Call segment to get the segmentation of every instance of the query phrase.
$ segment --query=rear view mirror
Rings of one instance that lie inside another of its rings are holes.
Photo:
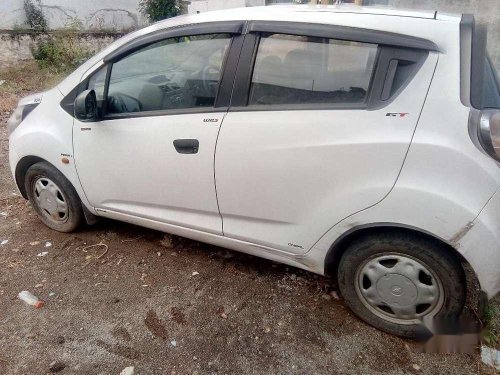
[[[79,120],[83,122],[92,122],[98,120],[98,112],[96,94],[94,90],[86,90],[79,94],[74,103],[74,107],[75,117]]]

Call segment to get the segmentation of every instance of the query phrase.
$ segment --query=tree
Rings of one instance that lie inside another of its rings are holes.
[[[139,3],[139,8],[140,12],[148,18],[150,22],[156,22],[161,20],[179,15],[181,12],[181,6],[179,0],[141,0]]]

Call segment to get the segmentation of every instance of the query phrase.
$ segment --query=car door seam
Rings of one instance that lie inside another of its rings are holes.
[[[220,207],[218,196],[217,186],[216,169],[216,164],[217,148],[220,134],[225,118],[229,112],[232,102],[235,87],[235,83],[240,61],[241,56],[246,36],[247,35],[243,35],[243,39],[242,43],[238,52],[238,57],[234,73],[231,91],[230,97],[229,104],[222,118],[217,134],[214,150],[213,170],[214,178],[214,184],[216,197],[216,201],[219,213],[221,220],[221,225],[222,235],[225,236],[224,229],[224,221],[222,213]],[[244,29],[248,24],[248,20],[245,24]],[[224,69],[228,68],[225,65]]]

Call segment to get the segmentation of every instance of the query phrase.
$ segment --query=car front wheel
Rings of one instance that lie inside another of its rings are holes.
[[[422,323],[424,318],[459,316],[464,306],[466,293],[464,270],[459,261],[446,249],[433,242],[417,236],[401,234],[388,234],[361,238],[350,245],[341,259],[338,274],[339,288],[347,304],[355,314],[368,323],[386,332],[404,337],[414,338],[418,333],[425,331]]]
[[[51,165],[45,162],[40,162],[30,167],[25,176],[25,188],[29,199],[35,211],[43,223],[52,229],[61,232],[72,232],[81,224],[84,219],[81,202],[74,188],[64,175]]]

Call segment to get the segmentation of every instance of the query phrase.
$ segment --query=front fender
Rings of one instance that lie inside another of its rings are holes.
[[[20,172],[24,172],[27,167],[39,161],[45,161],[51,164],[57,169],[71,182],[78,194],[83,204],[93,212],[81,186],[77,173],[73,157],[72,134],[73,118],[62,109],[59,104],[63,97],[56,88],[45,93],[42,102],[24,120],[9,137],[9,153],[11,172],[16,180],[16,184],[21,193],[24,191],[22,178],[19,178]],[[68,159],[70,163],[64,164],[62,158]]]

